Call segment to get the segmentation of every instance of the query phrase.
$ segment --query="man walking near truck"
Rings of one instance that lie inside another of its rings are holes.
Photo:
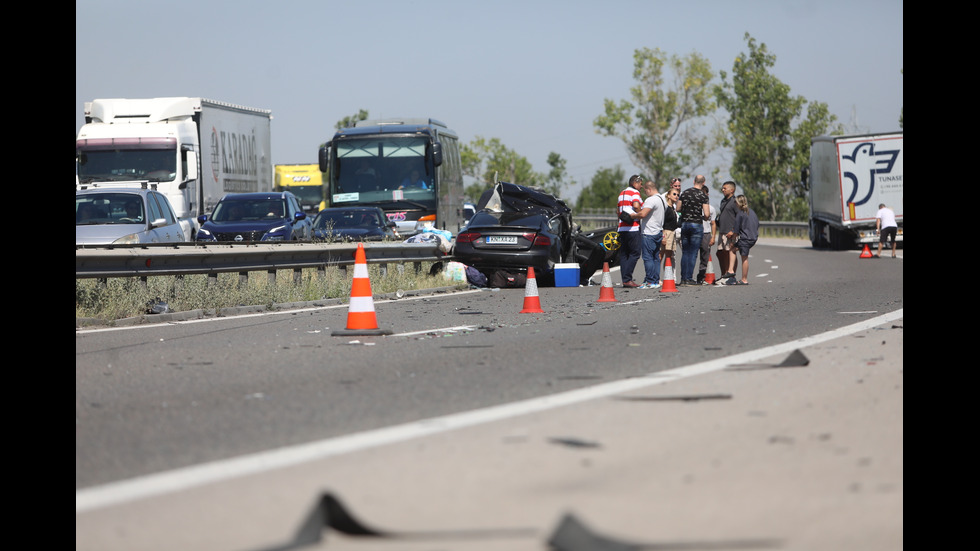
[[[890,238],[891,242],[891,253],[892,258],[896,258],[896,246],[897,224],[894,212],[882,202],[876,215],[876,231],[879,235],[878,252],[877,257],[880,257],[884,243]]]

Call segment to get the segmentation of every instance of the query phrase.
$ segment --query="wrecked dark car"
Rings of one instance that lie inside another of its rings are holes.
[[[505,182],[498,182],[493,189],[484,193],[476,206],[477,211],[456,237],[453,252],[454,258],[462,263],[475,268],[491,279],[495,271],[526,274],[528,267],[533,267],[539,284],[553,284],[555,265],[561,263],[577,263],[580,267],[580,283],[585,284],[596,271],[601,270],[604,262],[615,265],[618,255],[618,235],[615,227],[606,230],[584,233],[572,221],[571,209],[561,200],[540,190]]]

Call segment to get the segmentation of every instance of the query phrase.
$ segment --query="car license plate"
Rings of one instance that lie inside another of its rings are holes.
[[[486,244],[498,244],[517,245],[517,236],[486,236]]]

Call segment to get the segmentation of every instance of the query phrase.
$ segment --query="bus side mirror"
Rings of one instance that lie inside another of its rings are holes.
[[[329,164],[329,153],[330,143],[322,145],[319,149],[318,156],[319,171],[323,173],[328,172]]]
[[[433,165],[439,167],[443,162],[443,157],[442,150],[440,142],[435,142],[432,145],[431,153],[432,152]]]

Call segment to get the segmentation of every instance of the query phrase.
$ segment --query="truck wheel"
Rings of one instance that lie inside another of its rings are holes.
[[[810,227],[810,239],[813,248],[826,248],[829,244],[825,232],[827,228],[825,224],[816,220],[811,220]]]

